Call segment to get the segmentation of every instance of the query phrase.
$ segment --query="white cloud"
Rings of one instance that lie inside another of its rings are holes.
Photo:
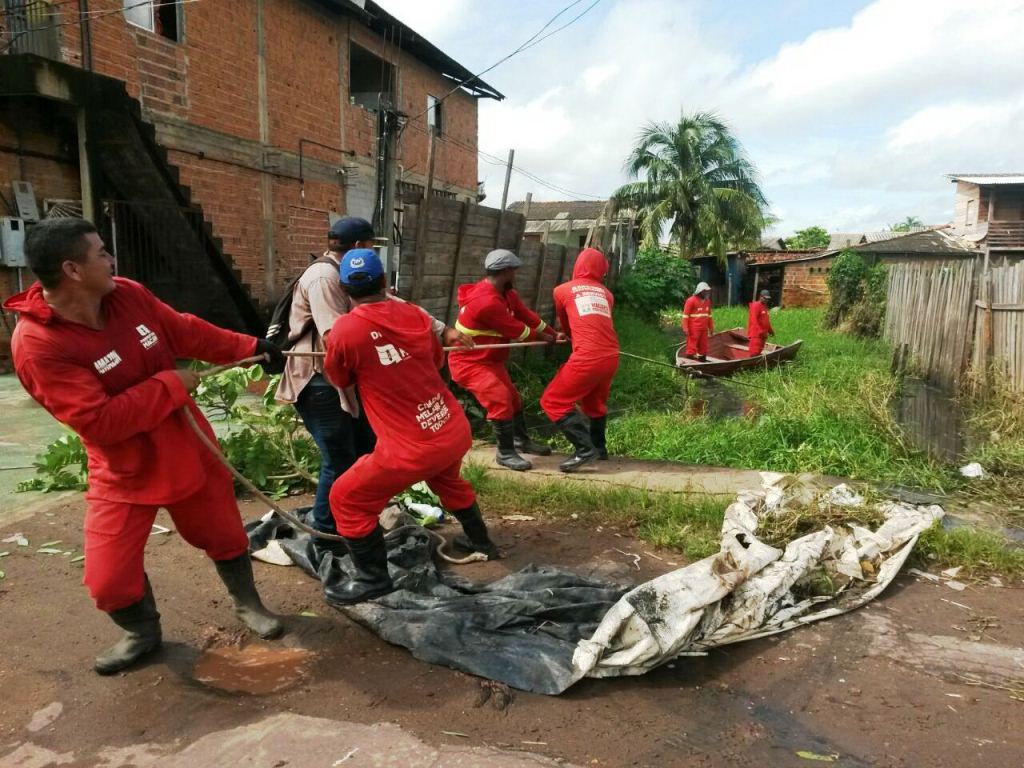
[[[1024,93],[1024,0],[875,0],[843,26],[819,30],[759,61],[745,62],[743,48],[723,30],[703,25],[698,11],[714,7],[701,0],[607,0],[577,24],[507,62],[486,77],[509,96],[505,102],[480,102],[480,148],[501,158],[514,146],[517,164],[569,190],[605,196],[624,181],[622,163],[641,126],[650,121],[675,120],[681,111],[716,111],[732,127],[763,175],[765,189],[785,232],[817,223],[836,229],[880,227],[911,214],[932,222],[950,218],[953,193],[943,174],[951,171],[1024,170]],[[506,3],[475,0],[384,0],[391,10],[461,61],[490,64],[535,30],[551,13],[550,7],[521,2],[513,15]],[[514,174],[510,198],[554,199],[569,196]],[[501,171],[481,162],[481,178],[500,179]]]

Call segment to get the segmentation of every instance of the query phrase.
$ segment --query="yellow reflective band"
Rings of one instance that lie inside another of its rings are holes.
[[[517,341],[523,341],[529,337],[531,330],[528,326],[524,326],[523,331],[518,338]]]
[[[500,337],[503,335],[496,331],[471,329],[465,326],[458,321],[455,322],[455,329],[467,336],[485,336]]]
[[[547,324],[542,320],[541,320],[538,326],[534,329],[537,333],[541,333],[542,332],[547,328]]]

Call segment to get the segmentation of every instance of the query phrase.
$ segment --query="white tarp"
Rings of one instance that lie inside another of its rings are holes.
[[[876,598],[895,577],[920,535],[944,515],[942,507],[887,502],[875,506],[885,520],[875,532],[857,525],[832,529],[828,526],[789,542],[784,551],[764,544],[756,537],[760,520],[782,513],[792,504],[814,504],[833,507],[859,507],[866,502],[844,485],[819,494],[801,479],[774,473],[762,473],[763,487],[758,491],[741,492],[725,513],[719,553],[659,577],[632,589],[606,614],[591,639],[580,641],[572,658],[576,678],[642,674],[681,655],[698,655],[713,647],[769,635],[852,610]],[[793,588],[811,579],[829,581],[834,587],[833,595],[802,597]]]

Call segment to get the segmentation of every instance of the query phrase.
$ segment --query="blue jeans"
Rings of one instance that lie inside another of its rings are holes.
[[[329,507],[329,494],[335,479],[352,466],[357,458],[374,450],[375,436],[363,411],[360,418],[354,418],[342,409],[338,392],[322,375],[316,374],[301,392],[295,404],[296,409],[319,450],[321,455],[319,478],[312,512],[313,526],[324,532],[336,533],[335,523]]]

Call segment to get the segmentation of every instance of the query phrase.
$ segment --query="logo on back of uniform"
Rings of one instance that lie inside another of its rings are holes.
[[[141,338],[141,343],[145,349],[149,349],[159,341],[158,336],[153,332],[144,324],[141,324],[135,327]]]
[[[98,373],[103,374],[109,371],[121,363],[122,360],[116,351],[111,351],[94,362],[94,366]]]
[[[392,344],[388,344],[381,346],[375,346],[380,363],[386,366],[401,362],[409,356],[407,352],[401,348],[397,348]]]

